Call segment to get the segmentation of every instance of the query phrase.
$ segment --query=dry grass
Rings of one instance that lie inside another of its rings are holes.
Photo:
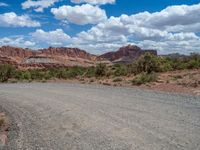
[[[0,127],[2,127],[5,123],[5,118],[0,116]]]
[[[4,113],[0,113],[0,129],[2,129],[7,123],[7,121]]]

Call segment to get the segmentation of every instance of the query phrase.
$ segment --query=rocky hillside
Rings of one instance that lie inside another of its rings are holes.
[[[7,46],[2,46],[4,47],[0,47],[0,62],[2,63],[6,63],[15,64],[18,66],[25,66],[23,67],[32,66],[40,66],[43,64],[50,66],[52,63],[53,67],[56,63],[57,66],[72,66],[77,65],[86,66],[93,65],[96,60],[97,60],[97,56],[90,54],[83,50],[81,50],[77,48],[63,48],[65,47],[57,48],[53,48],[51,47],[47,49],[41,49],[36,51],[28,49],[19,48]]]
[[[157,51],[155,50],[143,50],[139,47],[131,45],[127,45],[129,46],[121,47],[118,51],[114,52],[109,52],[104,54],[98,57],[105,59],[107,59],[113,62],[114,63],[129,63],[133,61],[134,60],[135,60],[145,53],[150,52],[148,53],[153,53],[151,54],[157,55]]]
[[[2,46],[4,47],[0,47],[0,60],[4,59],[3,58],[11,61],[15,63],[20,63],[23,59],[31,56],[35,56],[37,53],[36,51],[28,50],[30,49],[25,49],[14,47],[6,46]]]
[[[0,63],[6,63],[13,64],[19,67],[26,68],[46,67],[75,66],[88,66],[95,65],[98,61],[109,63],[107,64],[114,63],[129,63],[136,59],[143,54],[147,52],[153,53],[153,54],[157,55],[157,51],[153,50],[143,50],[139,47],[135,46],[128,45],[128,46],[120,48],[119,50],[115,52],[111,52],[104,54],[100,56],[93,55],[83,50],[76,48],[72,48],[62,47],[58,48],[50,47],[46,49],[43,49],[35,50],[19,48],[7,46],[0,47]]]
[[[40,55],[49,56],[64,56],[74,58],[79,58],[88,60],[93,61],[95,61],[97,58],[97,56],[91,54],[86,52],[86,51],[76,48],[64,48],[66,47],[56,48],[51,47],[47,49],[42,49],[38,51],[42,54]]]

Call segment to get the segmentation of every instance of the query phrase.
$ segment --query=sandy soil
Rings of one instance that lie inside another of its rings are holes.
[[[133,87],[135,88],[136,87],[142,89],[146,89],[160,91],[176,93],[182,93],[196,95],[200,95],[200,69],[195,69],[197,70],[186,70],[174,71],[162,73],[158,73],[158,78],[156,82],[149,83],[139,86],[134,86],[131,81],[134,79],[134,76],[126,77],[115,77],[100,79],[99,80],[94,78],[90,79],[85,79],[62,81],[63,82],[74,83],[78,83],[97,84],[101,84],[111,86]],[[115,82],[113,81],[116,79],[120,79],[122,81]]]

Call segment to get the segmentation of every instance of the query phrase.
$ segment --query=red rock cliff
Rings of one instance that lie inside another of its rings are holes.
[[[104,54],[98,57],[102,58],[107,59],[113,62],[113,61],[126,62],[124,63],[128,62],[127,63],[131,62],[136,59],[138,58],[145,53],[149,52],[150,53],[155,54],[153,55],[157,55],[157,51],[155,50],[143,50],[139,47],[131,45],[127,45],[129,46],[121,47],[118,51],[114,52],[109,52]]]

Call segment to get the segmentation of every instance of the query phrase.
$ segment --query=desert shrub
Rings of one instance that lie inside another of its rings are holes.
[[[31,75],[31,79],[36,80],[48,80],[54,77],[56,77],[58,71],[55,69],[56,70],[50,69],[38,69],[36,70],[29,70],[29,71]]]
[[[43,79],[48,80],[54,77],[51,75],[49,70],[47,70],[43,72]]]
[[[117,76],[126,76],[128,73],[128,66],[124,64],[115,64],[114,67],[114,75]]]
[[[113,79],[113,82],[121,82],[122,80],[122,78],[117,78]]]
[[[133,85],[139,85],[144,84],[149,82],[153,82],[157,80],[157,76],[156,73],[152,72],[149,74],[144,72],[142,73],[135,77],[136,78],[132,80]]]
[[[137,61],[132,62],[134,63],[128,64],[128,73],[130,74],[134,74],[135,75],[141,72],[140,70],[142,69],[138,69],[138,65]]]
[[[174,77],[173,75],[173,80],[176,80],[184,78],[180,75],[175,75]]]
[[[142,72],[148,72],[146,73],[157,72],[163,72],[175,70],[191,69],[200,68],[200,55],[198,54],[191,54],[190,56],[174,57],[166,57],[156,56],[149,53],[146,53],[137,60],[132,63],[130,68],[128,72],[135,73],[133,74],[138,74]]]
[[[41,80],[48,80],[52,78],[52,77],[49,70],[38,70],[38,75],[37,76],[38,78],[36,79]]]
[[[84,74],[85,70],[83,67],[76,66],[74,67],[69,68],[66,74],[67,76],[67,78],[76,78],[78,76],[82,76]]]
[[[47,71],[51,79],[52,78],[66,79],[70,79],[75,78],[79,76],[83,76],[86,71],[85,72],[86,68],[77,66],[73,66],[75,67],[61,68],[51,69]]]
[[[58,68],[51,68],[49,69],[48,70],[49,76],[52,78],[56,78],[58,73]]]
[[[5,119],[1,117],[0,118],[0,127],[2,127],[5,123]]]
[[[31,79],[31,75],[29,71],[25,71],[23,74],[23,78],[26,80],[30,80]]]
[[[193,53],[189,56],[187,56],[175,58],[168,58],[168,59],[171,63],[173,70],[178,70],[189,69],[193,69],[200,68],[200,55],[198,54]]]
[[[33,70],[29,70],[29,71],[31,75],[31,79],[34,80],[40,80],[44,79],[44,74],[43,70],[37,69]]]
[[[85,76],[89,78],[94,77],[96,73],[95,67],[90,67],[86,69]]]
[[[180,70],[187,69],[187,62],[186,64],[187,61],[185,59],[181,58],[175,58],[177,59],[172,59],[172,66],[173,70]]]
[[[63,79],[67,79],[67,75],[68,77],[67,73],[68,69],[64,68],[59,68],[55,70],[56,71],[51,74],[54,74],[56,78]]]
[[[21,76],[22,72],[23,71],[18,70],[14,73],[14,78],[18,80],[22,80],[21,79],[22,74]]]
[[[149,53],[147,53],[143,55],[135,62],[134,63],[135,71],[136,75],[138,73],[145,72],[149,73],[153,72],[157,72],[159,67],[160,67],[159,60],[158,62],[158,57]]]
[[[15,77],[16,78],[19,80],[30,80],[31,78],[31,73],[28,71],[22,71],[18,70],[17,72],[16,70]]]
[[[196,60],[194,61],[200,62],[200,54],[196,53],[191,53],[190,56],[191,61],[192,60]],[[199,65],[200,65],[200,64],[199,63]]]
[[[95,69],[95,76],[97,77],[101,77],[106,75],[106,64],[101,63],[97,65]]]
[[[186,65],[187,69],[194,69],[199,67],[200,66],[200,62],[196,61],[198,60],[193,59],[189,61],[188,62]]]
[[[172,63],[171,61],[166,58],[161,57],[157,57],[157,61],[156,59],[157,63],[157,65],[155,71],[157,72],[161,72],[172,71],[173,70]]]
[[[15,67],[11,66],[13,65],[6,64],[2,64],[4,65],[0,65],[0,82],[4,82],[8,81],[9,78],[12,78],[15,72]]]
[[[96,81],[94,79],[90,79],[89,82],[91,83]]]

